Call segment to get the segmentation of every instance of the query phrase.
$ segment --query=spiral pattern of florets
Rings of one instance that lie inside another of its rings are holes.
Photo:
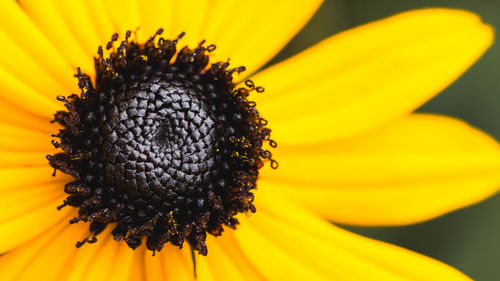
[[[277,144],[269,139],[270,131],[256,109],[255,104],[247,99],[251,91],[263,92],[263,87],[255,87],[252,81],[247,80],[244,87],[234,88],[233,74],[242,72],[244,67],[230,68],[227,62],[209,63],[209,53],[215,49],[215,45],[205,46],[203,40],[195,50],[185,47],[177,52],[177,45],[183,34],[174,40],[164,40],[161,29],[142,45],[131,39],[131,32],[127,32],[125,39],[115,48],[118,35],[114,34],[106,48],[111,54],[105,58],[103,48],[99,47],[95,65],[96,70],[95,87],[90,77],[79,70],[76,75],[81,93],[57,98],[65,104],[67,111],[56,112],[54,121],[60,123],[63,127],[52,142],[56,148],[61,148],[62,152],[46,157],[55,169],[74,176],[75,180],[65,185],[65,192],[69,194],[62,207],[68,205],[79,208],[78,216],[69,223],[90,222],[90,233],[88,238],[77,243],[77,247],[98,241],[96,236],[111,223],[113,239],[125,242],[134,249],[145,240],[148,250],[159,251],[169,242],[180,247],[186,241],[203,255],[207,255],[206,234],[221,235],[224,225],[233,228],[239,223],[235,217],[240,212],[255,212],[251,190],[255,188],[259,170],[267,159],[274,168],[277,164],[263,147],[266,142],[273,148]]]

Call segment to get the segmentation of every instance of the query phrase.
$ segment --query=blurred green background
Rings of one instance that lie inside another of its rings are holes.
[[[364,235],[399,245],[416,251],[443,261],[457,268],[476,280],[496,281],[500,280],[500,194],[478,205],[458,211],[428,222],[406,227],[388,228],[361,228],[345,227],[351,230]],[[500,0],[494,0],[403,0],[326,0],[316,15],[306,27],[278,56],[274,61],[279,61],[308,47],[326,37],[343,30],[406,10],[425,7],[452,7],[465,9],[478,13],[485,21],[500,30]],[[461,118],[500,139],[500,44],[495,44],[482,59],[459,80],[445,91],[422,107],[419,111],[441,113]]]

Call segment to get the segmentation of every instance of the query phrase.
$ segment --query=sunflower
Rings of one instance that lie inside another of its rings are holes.
[[[496,192],[500,181],[500,147],[494,139],[461,121],[449,117],[411,112],[452,83],[488,49],[494,39],[492,29],[472,13],[460,10],[431,8],[406,12],[335,35],[293,57],[266,68],[261,69],[302,28],[320,6],[322,1],[294,3],[259,1],[61,1],[7,0],[0,3],[0,110],[0,254],[0,280],[403,280],[470,280],[459,271],[422,255],[345,231],[329,222],[366,226],[401,225],[423,221],[482,200]]]

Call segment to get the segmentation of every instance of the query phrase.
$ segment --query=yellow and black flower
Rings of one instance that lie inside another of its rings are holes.
[[[470,280],[464,274],[439,262],[401,248],[359,236],[334,226],[328,221],[361,226],[401,225],[423,221],[477,202],[497,192],[500,181],[500,145],[490,136],[454,118],[412,112],[452,83],[488,49],[493,40],[493,29],[470,12],[448,9],[424,9],[407,12],[335,35],[280,63],[261,69],[308,22],[322,2],[202,0],[192,1],[98,1],[63,1],[5,0],[0,5],[0,254],[0,280],[295,280]]]

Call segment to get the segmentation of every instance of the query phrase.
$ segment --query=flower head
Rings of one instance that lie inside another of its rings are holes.
[[[299,5],[264,1],[25,1],[5,1],[0,4],[0,35],[3,53],[0,57],[0,254],[0,280],[311,280],[470,280],[458,271],[426,257],[344,231],[327,221],[361,225],[399,225],[426,220],[483,199],[499,190],[500,147],[494,139],[458,120],[431,114],[416,114],[411,112],[450,84],[483,54],[493,41],[493,30],[470,12],[446,9],[426,9],[407,12],[336,35],[287,60],[260,70],[301,28],[322,2],[309,0]]]
[[[238,213],[255,212],[251,190],[255,188],[259,169],[263,167],[265,160],[270,160],[274,167],[278,163],[271,158],[271,151],[263,149],[263,144],[269,142],[274,148],[276,144],[270,137],[270,129],[266,128],[267,121],[259,116],[255,103],[247,100],[251,91],[263,92],[264,88],[255,86],[251,80],[247,80],[244,87],[234,89],[233,74],[243,72],[245,67],[229,68],[228,62],[209,63],[208,53],[216,49],[215,45],[203,46],[204,40],[195,49],[183,48],[177,53],[177,45],[184,33],[170,41],[158,36],[164,31],[160,28],[144,45],[130,40],[131,32],[127,32],[124,41],[105,59],[103,55],[103,48],[99,47],[96,69],[96,87],[89,76],[78,71],[76,75],[81,94],[57,98],[65,104],[67,111],[57,111],[54,121],[65,127],[56,135],[61,141],[52,140],[53,145],[64,151],[47,157],[51,166],[76,178],[65,186],[65,192],[70,194],[59,209],[67,205],[79,207],[78,215],[70,223],[89,222],[91,237],[77,243],[77,247],[98,241],[96,237],[111,223],[116,223],[112,232],[114,240],[125,241],[132,250],[139,247],[146,236],[147,249],[159,252],[168,241],[182,248],[185,238],[193,249],[207,256],[206,233],[218,236],[223,232],[223,225],[234,228],[239,222],[235,217]],[[105,48],[112,49],[119,35],[115,33]]]

